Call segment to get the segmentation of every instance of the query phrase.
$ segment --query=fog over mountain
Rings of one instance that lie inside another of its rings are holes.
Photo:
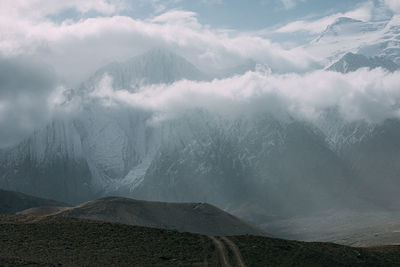
[[[270,25],[265,29],[231,30],[204,23],[199,13],[182,9],[166,9],[142,19],[125,13],[128,1],[84,1],[87,5],[72,1],[68,4],[52,4],[48,1],[40,0],[44,7],[36,14],[27,12],[35,5],[27,1],[5,5],[1,12],[0,29],[6,33],[0,37],[0,188],[74,204],[110,195],[155,201],[190,202],[207,202],[262,227],[268,232],[277,228],[274,222],[293,218],[319,216],[331,211],[337,213],[390,212],[397,209],[400,203],[399,159],[400,155],[400,20],[398,7],[390,1],[360,1],[325,17],[292,20],[285,25]],[[283,1],[287,10],[308,1],[293,1],[293,6]],[[303,34],[302,43],[296,43],[296,34]],[[74,16],[62,13],[69,9],[75,10]],[[279,38],[294,38],[281,43]]]

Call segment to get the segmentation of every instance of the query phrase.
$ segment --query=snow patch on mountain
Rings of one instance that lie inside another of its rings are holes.
[[[369,57],[381,57],[389,59],[398,64],[400,59],[400,30],[400,21],[399,16],[393,16],[390,20],[365,22],[348,18],[338,18],[333,24],[329,25],[323,33],[309,44],[304,46],[305,49],[323,61],[324,65],[330,65],[342,57],[349,52],[360,54]]]

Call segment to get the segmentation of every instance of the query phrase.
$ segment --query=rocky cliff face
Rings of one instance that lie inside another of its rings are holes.
[[[347,53],[338,61],[330,66],[328,70],[344,73],[352,72],[357,70],[361,68],[368,68],[370,69],[381,68],[391,72],[393,72],[399,69],[399,66],[392,61],[384,57],[378,57],[378,56],[370,58],[363,55],[351,53]]]
[[[87,98],[88,94],[92,91],[104,75],[109,75],[113,81],[113,87],[116,91],[121,88],[135,90],[138,85],[158,83],[169,83],[182,79],[201,79],[205,76],[188,62],[182,58],[169,52],[158,50],[154,50],[126,62],[112,64],[101,69],[77,90],[70,90],[66,92],[68,102],[81,101],[83,107],[73,116],[55,120],[42,129],[36,131],[33,135],[16,146],[1,151],[0,180],[0,187],[18,190],[31,194],[48,197],[73,203],[91,199],[95,196],[116,190],[121,186],[134,185],[140,182],[144,172],[158,148],[157,134],[154,128],[148,126],[149,115],[142,111],[121,108],[117,109],[110,108]]]

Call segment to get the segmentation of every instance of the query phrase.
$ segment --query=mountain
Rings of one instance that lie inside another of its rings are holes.
[[[384,61],[389,60],[398,65],[400,64],[400,15],[394,15],[391,19],[380,21],[372,21],[366,22],[345,17],[337,18],[332,24],[328,25],[324,32],[322,33],[309,44],[303,46],[310,53],[323,59],[323,63],[328,66],[337,61],[349,52],[365,56],[369,58],[377,57]]]
[[[358,35],[364,35],[366,39],[371,35],[375,35],[375,39],[378,35],[387,33],[388,27],[395,21],[395,17],[391,20],[375,21],[371,21],[367,22],[347,17],[338,17],[334,22],[327,26],[325,30],[313,41],[313,43],[328,44],[336,38],[338,42],[342,42],[341,38],[350,37],[354,38],[357,43],[358,39]]]
[[[75,204],[112,195],[153,201],[209,203],[245,220],[262,225],[274,221],[301,216],[313,216],[327,211],[368,209],[375,210],[395,197],[396,189],[389,189],[390,194],[382,194],[388,185],[379,185],[375,194],[372,189],[380,180],[371,176],[378,174],[368,167],[373,165],[382,171],[387,166],[385,181],[395,181],[397,146],[392,147],[394,158],[388,158],[383,162],[365,149],[379,145],[386,136],[379,134],[379,125],[363,122],[348,123],[336,112],[322,116],[318,123],[309,122],[294,118],[284,112],[277,114],[266,113],[226,117],[198,109],[154,123],[152,112],[122,105],[105,105],[90,95],[106,74],[113,78],[113,90],[128,89],[134,92],[141,85],[148,85],[161,82],[167,84],[183,78],[198,80],[205,78],[189,63],[179,56],[161,50],[153,50],[126,62],[111,64],[101,69],[78,88],[68,91],[65,105],[81,104],[72,117],[59,117],[16,146],[0,150],[0,187]],[[392,123],[393,135],[398,131]]]
[[[90,78],[82,85],[81,90],[91,90],[107,73],[113,80],[112,85],[114,90],[123,89],[131,91],[135,91],[144,85],[161,84],[169,84],[183,79],[199,81],[208,79],[209,77],[196,68],[195,66],[182,57],[167,50],[158,48],[154,48],[143,54],[123,62],[115,62],[107,65],[101,68]]]
[[[388,21],[384,23],[385,27],[381,30],[376,33],[376,38],[372,39],[370,43],[367,42],[359,48],[359,53],[372,57],[375,56],[380,56],[393,61],[398,65],[400,65],[400,15],[396,14]]]
[[[82,107],[74,117],[57,119],[16,146],[0,152],[0,187],[75,204],[109,195],[115,195],[150,200],[180,202],[207,202],[253,222],[268,220],[269,216],[291,216],[305,212],[311,213],[328,208],[338,208],[347,203],[358,203],[350,185],[351,178],[356,176],[343,160],[338,157],[326,144],[324,136],[308,123],[295,120],[284,114],[278,118],[269,114],[260,114],[248,118],[226,119],[201,110],[190,112],[181,117],[161,122],[156,126],[149,124],[152,114],[142,110],[122,106],[110,107],[87,97],[106,72],[113,78],[115,90],[143,80],[145,84],[164,82],[169,83],[179,79],[202,79],[200,75],[191,64],[180,57],[163,50],[152,50],[148,53],[122,63],[111,64],[101,69],[79,88],[72,91],[67,103],[82,100]]]
[[[0,214],[13,214],[17,212],[25,210],[30,208],[42,206],[66,206],[67,204],[51,200],[34,197],[24,194],[17,192],[8,191],[0,189]]]
[[[359,196],[373,205],[376,210],[388,209],[397,210],[399,203],[398,196],[400,192],[398,190],[399,187],[398,176],[399,169],[397,165],[397,160],[400,155],[400,144],[396,138],[400,133],[400,120],[396,118],[387,119],[380,122],[370,122],[363,120],[347,121],[339,114],[337,109],[332,109],[326,111],[321,117],[320,121],[315,124],[323,133],[327,142],[333,151],[357,174],[353,177],[352,181],[358,188],[357,192]]]
[[[400,133],[400,120],[396,118],[387,119],[380,122],[368,122],[364,120],[348,121],[343,118],[339,113],[337,109],[332,109],[326,111],[315,125],[324,135],[330,147],[357,175],[353,176],[352,182],[358,187],[358,195],[372,204],[373,202],[374,209],[390,209],[397,210],[399,203],[398,197],[399,193],[398,173],[397,160],[400,155],[400,144],[396,138]]]
[[[262,231],[227,213],[211,205],[204,203],[175,203],[157,202],[141,201],[132,199],[112,197],[109,197],[84,203],[75,207],[65,208],[57,208],[39,207],[26,210],[18,213],[24,215],[47,215],[88,219],[142,226],[165,229],[209,235],[217,235],[221,236],[250,234],[257,235],[265,235]]]
[[[5,189],[24,192],[28,194],[70,203],[84,199],[93,193],[89,187],[91,175],[87,160],[85,158],[81,140],[73,121],[59,119],[50,123],[45,127],[34,132],[30,137],[13,147],[4,149],[0,153],[0,187]]]
[[[293,216],[306,213],[312,213],[327,209],[361,205],[351,181],[358,175],[336,153],[329,148],[323,135],[310,124],[292,119],[282,121],[266,114],[244,120],[236,121],[218,120],[204,113],[189,116],[187,120],[182,119],[174,124],[173,131],[179,138],[176,144],[163,145],[144,176],[143,182],[131,192],[137,198],[162,201],[194,201],[211,203],[240,217],[258,223],[269,219],[269,216]]]
[[[359,190],[366,198],[382,207],[390,208],[394,210],[400,205],[400,201],[398,197],[400,193],[400,183],[398,176],[400,169],[398,165],[398,160],[400,156],[400,143],[398,139],[400,132],[400,120],[396,119],[388,119],[383,122],[376,125],[370,133],[364,138],[353,144],[342,148],[341,155],[360,175],[355,182],[358,184]]]
[[[146,169],[158,147],[158,133],[154,128],[148,125],[149,114],[145,112],[128,108],[113,109],[90,99],[88,95],[106,73],[113,79],[114,90],[123,89],[135,90],[137,85],[160,83],[169,83],[183,79],[190,79],[199,80],[205,77],[193,65],[181,57],[164,50],[154,49],[145,54],[121,63],[113,63],[101,69],[78,88],[66,92],[67,99],[63,105],[73,105],[76,101],[82,104],[81,109],[76,111],[76,115],[66,118],[56,118],[45,127],[37,130],[28,138],[17,145],[9,148],[0,150],[0,188],[20,191],[33,195],[56,199],[70,203],[78,203],[99,197],[109,191],[115,191],[121,186],[133,186],[141,181],[141,173]]]
[[[54,216],[44,217],[38,217],[7,215],[1,215],[0,220],[0,235],[3,239],[0,243],[0,264],[6,266],[35,265],[46,266],[63,265],[84,266],[93,265],[110,266],[114,265],[119,266],[397,266],[400,262],[399,246],[391,246],[367,248],[357,248],[328,243],[310,243],[284,240],[251,235],[224,237],[209,236],[158,229]]]
[[[367,204],[358,194],[354,182],[359,174],[329,146],[323,132],[310,123],[295,120],[288,115],[259,114],[252,116],[227,119],[203,110],[188,111],[184,116],[163,121],[156,125],[149,124],[152,114],[145,111],[122,106],[112,107],[86,99],[90,85],[94,88],[97,80],[105,73],[119,78],[114,80],[115,91],[140,77],[152,74],[145,70],[158,62],[162,69],[174,69],[179,74],[173,79],[182,77],[179,66],[183,65],[182,58],[155,50],[117,66],[112,65],[102,69],[72,94],[72,98],[84,99],[83,106],[76,117],[56,120],[18,145],[2,152],[0,170],[0,187],[18,190],[31,194],[76,204],[103,196],[112,195],[155,201],[182,202],[204,202],[209,203],[249,221],[261,224],[272,219],[317,213],[327,209],[356,208]],[[148,83],[160,81],[156,70],[154,79],[147,79]]]
[[[70,122],[57,121],[8,152],[3,169],[3,187],[23,190],[27,193],[56,199],[74,204],[107,195],[114,195],[141,199],[174,202],[207,202],[252,222],[263,223],[273,217],[284,217],[317,212],[330,208],[355,207],[363,204],[352,181],[358,176],[327,144],[324,135],[311,124],[289,118],[276,118],[268,114],[262,114],[252,118],[227,120],[206,112],[195,111],[180,118],[168,120],[155,127],[147,124],[148,113],[132,109],[115,109],[98,105],[89,105],[79,117]],[[21,169],[16,174],[13,169]],[[36,144],[41,149],[34,149]]]
[[[355,71],[360,68],[367,68],[372,69],[380,67],[391,72],[397,71],[400,67],[392,61],[388,59],[381,57],[377,57],[369,58],[363,55],[353,53],[349,52],[349,53],[345,54],[342,58],[335,63],[328,67],[327,70],[345,73],[351,72]]]
[[[374,130],[377,125],[373,123],[368,122],[364,120],[348,121],[342,116],[337,108],[330,108],[325,110],[320,114],[318,119],[314,123],[315,127],[319,129],[325,137],[326,142],[331,149],[337,153],[341,154],[342,149],[346,148],[346,146],[351,146],[362,141],[364,138],[368,138]]]
[[[324,31],[314,42],[321,42],[328,38],[351,34],[355,32],[366,31],[370,31],[375,30],[375,28],[371,28],[365,27],[365,24],[360,20],[353,19],[348,17],[340,17],[335,20],[332,24],[328,25],[326,29]]]

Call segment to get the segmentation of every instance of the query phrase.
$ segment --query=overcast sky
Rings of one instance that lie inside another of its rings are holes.
[[[280,68],[291,70],[308,69],[313,57],[297,48],[317,36],[338,17],[345,16],[365,21],[387,19],[400,10],[399,0],[329,0],[325,1],[313,0],[253,0],[249,1],[233,0],[75,0],[64,1],[44,0],[0,0],[0,54],[6,57],[20,55],[36,57],[55,68],[55,71],[69,83],[75,85],[85,79],[91,73],[104,64],[116,60],[122,60],[142,53],[150,47],[166,47],[173,51],[177,51],[198,66],[206,69],[231,67],[248,58],[256,58]]]

